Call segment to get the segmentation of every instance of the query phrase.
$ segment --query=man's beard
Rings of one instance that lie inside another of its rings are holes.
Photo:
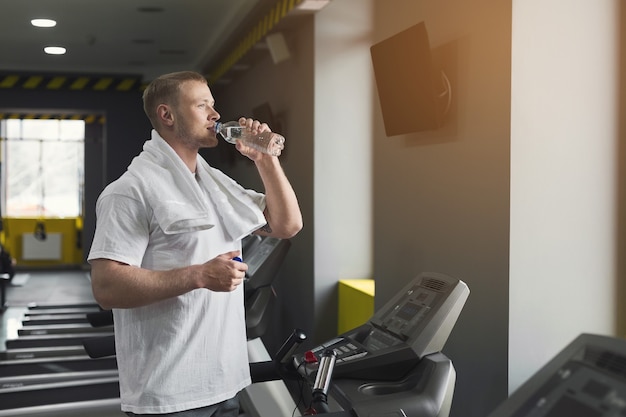
[[[176,118],[177,122],[175,128],[175,132],[176,136],[180,139],[183,144],[188,146],[200,148],[209,146],[208,132],[206,132],[206,136],[200,136],[192,131],[191,126],[183,116],[177,113]]]
[[[192,144],[195,142],[192,138],[188,123],[180,114],[176,114],[175,117],[177,122],[175,126],[175,134],[183,143],[187,145]]]

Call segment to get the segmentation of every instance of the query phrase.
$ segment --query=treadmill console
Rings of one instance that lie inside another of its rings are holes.
[[[617,417],[626,416],[626,340],[590,334],[582,334],[520,387],[503,403],[492,412],[488,417]]]
[[[265,334],[273,315],[272,311],[275,297],[272,287],[272,282],[276,277],[291,245],[290,241],[267,236],[250,235],[243,239],[242,246],[243,261],[248,265],[244,283],[244,292],[246,311],[246,330],[248,339],[254,339]]]
[[[438,352],[442,349],[470,293],[466,284],[459,280],[440,273],[423,273],[414,279],[376,313],[367,323],[318,346],[311,350],[318,362],[321,355],[326,349],[332,349],[338,354],[333,377],[384,379],[394,380],[400,378],[425,355]],[[317,364],[306,360],[306,355],[294,356],[294,364],[304,375],[317,370]]]
[[[289,240],[281,239],[265,236],[250,235],[244,239],[242,246],[243,258],[244,262],[248,265],[248,270],[246,273],[246,288],[255,289],[271,285],[271,284],[282,264],[291,244]]]

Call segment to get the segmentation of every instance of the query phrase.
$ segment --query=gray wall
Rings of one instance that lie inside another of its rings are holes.
[[[274,312],[275,318],[267,334],[263,339],[269,352],[273,354],[294,328],[303,328],[309,337],[307,344],[312,345],[314,338],[314,315],[315,297],[314,293],[313,240],[314,221],[313,204],[314,173],[313,162],[313,20],[311,16],[302,19],[295,29],[286,35],[292,58],[275,65],[268,54],[234,83],[223,86],[217,85],[211,88],[222,120],[236,119],[242,116],[252,116],[252,109],[263,103],[268,102],[279,123],[278,129],[286,138],[286,147],[280,159],[283,167],[296,193],[304,218],[304,229],[291,240],[292,245],[274,285],[279,301]],[[203,152],[211,164],[230,174],[246,187],[263,190],[258,174],[252,162],[235,151],[232,145],[221,143],[218,148]]]
[[[458,377],[451,415],[461,417],[484,416],[507,396],[509,201],[511,3],[504,1],[469,1],[421,2],[394,0],[374,3],[376,10],[374,43],[423,20],[428,30],[435,65],[439,64],[450,78],[453,94],[453,107],[443,128],[438,131],[386,137],[378,106],[374,112],[373,164],[374,210],[374,275],[376,279],[376,304],[378,308],[400,289],[404,283],[422,271],[436,271],[455,276],[468,284],[471,294],[444,351],[453,361]]]

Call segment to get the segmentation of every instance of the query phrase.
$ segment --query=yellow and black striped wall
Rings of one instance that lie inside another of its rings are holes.
[[[126,76],[106,75],[102,76],[94,75],[48,74],[35,74],[13,73],[6,72],[0,74],[0,91],[12,89],[60,91],[112,91],[125,92],[141,90],[145,87],[142,82],[141,77],[132,75]]]

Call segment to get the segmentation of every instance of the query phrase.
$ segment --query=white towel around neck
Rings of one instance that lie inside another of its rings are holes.
[[[152,129],[152,139],[145,142],[142,152],[134,158],[128,168],[128,172],[138,179],[144,191],[147,201],[153,209],[156,220],[164,233],[171,234],[205,230],[213,227],[220,219],[229,237],[234,240],[239,240],[267,223],[262,211],[265,205],[264,194],[251,193],[220,171],[212,167],[198,154],[197,159],[197,174],[200,181],[197,181],[184,163],[171,147],[156,131]],[[205,191],[209,195],[215,207],[219,219],[211,218]]]

